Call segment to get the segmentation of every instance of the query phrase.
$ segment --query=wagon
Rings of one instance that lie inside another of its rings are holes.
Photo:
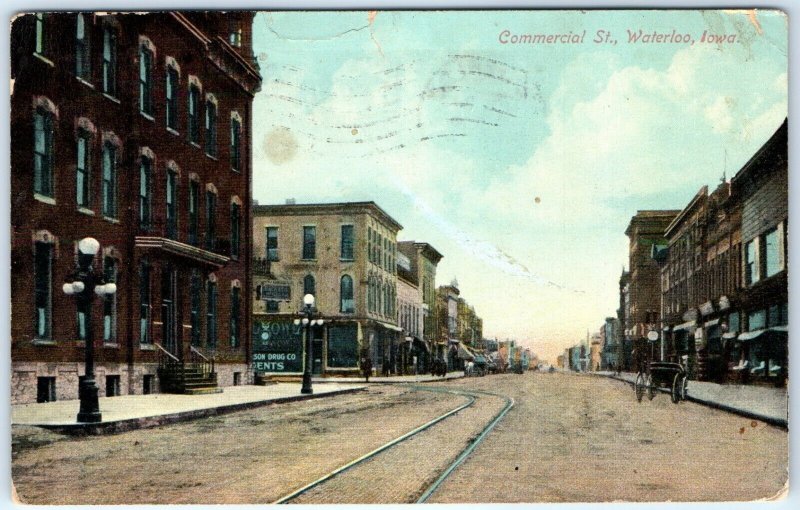
[[[673,362],[654,361],[647,364],[644,371],[640,370],[637,374],[635,382],[635,390],[637,401],[641,402],[646,391],[649,400],[653,399],[658,388],[666,388],[670,390],[672,402],[677,404],[679,402],[686,399],[688,380],[685,368],[682,364]]]

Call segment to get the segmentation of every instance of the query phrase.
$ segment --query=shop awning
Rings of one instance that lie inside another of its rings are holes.
[[[403,331],[403,329],[397,326],[387,323],[380,321],[375,321],[376,323],[377,324],[383,327],[392,331],[401,332]]]
[[[788,326],[777,326],[772,328],[754,330],[742,333],[738,337],[738,341],[751,341],[765,335],[777,337],[788,337]]]
[[[458,349],[458,353],[457,355],[459,359],[466,360],[472,360],[474,359],[474,355],[463,345],[459,344]]]
[[[739,335],[738,338],[739,341],[749,341],[755,339],[759,337],[767,331],[764,329],[759,329],[757,330],[745,332]]]
[[[673,330],[674,332],[677,331],[687,330],[693,326],[695,325],[695,321],[688,321],[674,327]]]
[[[413,341],[413,345],[416,346],[422,350],[426,352],[430,353],[430,348],[427,342],[424,341],[414,336]]]
[[[723,340],[724,339],[729,339],[736,338],[738,333],[736,332],[727,332],[722,335]]]
[[[713,320],[705,322],[704,325],[706,327],[710,327],[719,324],[720,320],[719,318]]]

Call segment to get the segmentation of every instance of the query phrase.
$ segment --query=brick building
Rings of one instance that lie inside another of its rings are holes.
[[[676,210],[639,210],[632,218],[625,232],[629,239],[629,271],[622,274],[620,281],[620,319],[623,330],[621,361],[625,370],[636,370],[633,352],[638,350],[639,356],[643,355],[646,347],[646,336],[651,329],[658,328],[660,324],[660,283],[659,266],[652,256],[653,246],[665,246],[664,231],[680,211]]]
[[[401,241],[398,245],[398,251],[403,253],[410,260],[410,271],[416,282],[422,298],[422,339],[425,345],[418,354],[418,368],[420,372],[426,372],[430,369],[430,365],[435,348],[437,329],[436,285],[435,287],[437,265],[443,257],[433,246],[425,242]]]
[[[732,193],[741,203],[741,234],[742,258],[740,300],[740,332],[731,356],[732,361],[740,360],[731,371],[743,373],[745,380],[770,382],[779,385],[785,384],[788,371],[788,152],[787,141],[788,123],[786,119],[773,135],[731,180]]]
[[[686,355],[690,377],[705,380],[720,380],[726,369],[727,362],[723,350],[725,343],[723,324],[728,324],[738,331],[738,316],[737,312],[741,249],[739,201],[731,195],[730,183],[724,181],[710,194],[704,185],[666,230],[667,249],[653,252],[654,257],[661,265],[662,318],[664,332],[659,354],[665,359],[679,361]]]
[[[209,380],[224,386],[242,382],[248,362],[249,296],[250,247],[241,236],[249,223],[252,99],[261,82],[251,43],[252,13],[162,13],[146,14],[40,13],[21,16],[12,23],[11,188],[12,403],[78,398],[78,380],[83,373],[85,318],[77,314],[75,299],[62,293],[61,284],[76,267],[76,241],[91,235],[102,245],[93,267],[117,283],[117,293],[91,310],[100,395],[140,394],[170,387],[174,373],[158,372],[159,358],[176,360],[171,366],[183,371],[190,359],[215,358],[216,368]]]
[[[312,368],[315,373],[328,375],[357,373],[359,355],[362,350],[369,349],[374,367],[380,370],[385,362],[390,366],[395,365],[401,340],[397,311],[397,234],[403,227],[373,202],[352,203],[259,205],[253,207],[252,239],[255,253],[253,284],[257,291],[252,296],[254,353],[290,357],[296,362],[261,366],[259,371],[269,373],[302,374],[302,331],[292,323],[302,308],[304,294],[314,294],[316,307],[325,321],[325,325],[312,328],[314,363]]]

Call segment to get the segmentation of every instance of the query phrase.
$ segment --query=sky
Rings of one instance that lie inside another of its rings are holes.
[[[514,338],[547,360],[601,328],[605,317],[616,315],[619,276],[629,257],[625,228],[638,209],[682,209],[703,185],[715,187],[723,176],[732,177],[787,117],[787,18],[778,11],[553,11],[353,12],[262,12],[254,20],[254,46],[264,83],[253,104],[253,197],[260,203],[374,201],[404,226],[398,239],[429,242],[444,255],[436,273],[438,286],[457,279],[462,295],[484,320],[484,337]],[[554,34],[583,39],[551,44],[511,44],[511,35]],[[669,42],[631,42],[629,33],[672,36]],[[704,32],[725,36],[725,42],[701,40]],[[675,43],[673,33],[690,40]]]

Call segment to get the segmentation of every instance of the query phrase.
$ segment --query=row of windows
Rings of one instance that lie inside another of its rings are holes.
[[[52,341],[53,243],[36,242],[34,249],[35,339],[42,341]],[[175,271],[168,267],[162,274],[162,314],[163,340],[166,346],[174,348],[177,332],[175,307],[176,303]],[[141,260],[139,270],[139,292],[140,324],[139,339],[141,344],[152,344],[152,320],[151,281],[152,267],[148,261]],[[206,346],[210,348],[217,347],[217,297],[216,282],[210,277],[205,284],[206,292],[205,324],[206,328]],[[199,273],[193,272],[190,286],[190,316],[192,345],[200,346],[201,284]],[[117,294],[103,296],[103,343],[112,344],[117,343]],[[229,327],[230,347],[239,347],[241,340],[240,322],[241,300],[241,289],[234,285],[231,290],[231,301]],[[117,282],[117,259],[106,255],[103,259],[103,273],[107,282]],[[76,315],[76,338],[86,341],[88,333],[87,317],[80,309]]]
[[[341,225],[340,250],[340,259],[349,261],[354,259],[354,246],[355,240],[354,225]],[[316,259],[316,226],[303,226],[303,234],[302,241],[301,258],[305,260],[312,260]],[[265,238],[266,236],[266,259],[269,261],[279,261],[278,227],[266,227]]]
[[[41,107],[34,112],[34,193],[40,196],[55,199],[53,178],[53,112]],[[118,157],[120,142],[112,133],[104,137],[100,161],[101,169],[100,175],[101,183],[100,209],[103,216],[114,219],[118,217]],[[79,208],[89,210],[94,206],[92,193],[93,187],[92,154],[93,125],[89,127],[82,127],[77,130],[75,175],[76,183],[76,204]],[[145,154],[139,158],[138,216],[140,230],[150,231],[154,228],[153,219],[154,155],[144,150]],[[179,200],[178,171],[176,166],[168,164],[163,183],[164,188],[163,221],[164,237],[178,240],[178,204]],[[217,250],[216,226],[217,210],[217,195],[212,184],[207,188],[205,196],[205,249]],[[187,199],[188,213],[187,243],[199,245],[198,227],[199,203],[201,197],[199,181],[191,180]],[[237,259],[240,252],[241,222],[241,205],[233,199],[230,208],[230,256]],[[46,105],[47,99],[38,99]]]
[[[139,111],[149,117],[154,116],[154,101],[153,97],[155,48],[148,38],[141,36],[139,45],[138,94]],[[117,96],[117,66],[118,38],[117,29],[110,23],[104,23],[102,40],[101,83],[103,93],[113,98]],[[79,12],[75,17],[75,75],[86,83],[91,81],[92,62],[91,53],[91,32],[87,15]],[[167,57],[166,61],[164,110],[166,127],[176,133],[179,129],[179,112],[180,68],[174,59]],[[187,133],[188,141],[199,146],[200,142],[200,118],[201,96],[199,80],[190,80],[185,100],[187,107]],[[208,92],[204,102],[205,153],[216,158],[218,154],[217,144],[218,104],[216,97]],[[238,172],[242,171],[241,145],[242,135],[242,122],[238,112],[231,111],[229,151],[231,169]],[[46,15],[42,13],[36,13],[35,52],[41,55],[46,53],[45,45]]]
[[[34,292],[35,312],[34,325],[35,329],[34,336],[36,340],[48,341],[52,340],[52,309],[54,245],[49,242],[36,242],[34,246]],[[114,344],[117,340],[117,294],[113,294],[102,297],[103,311],[103,343]],[[110,256],[104,256],[102,260],[104,277],[108,283],[117,282],[117,260]],[[82,310],[78,310],[76,314],[76,338],[80,340],[86,340],[88,332],[87,325],[87,318]]]
[[[745,285],[750,286],[765,278],[768,278],[777,274],[785,268],[786,252],[786,228],[783,224],[766,232],[754,239],[746,243],[744,251]]]
[[[407,332],[412,335],[420,337],[421,336],[420,325],[420,308],[409,303],[401,303],[399,307],[398,320],[399,325]]]
[[[381,267],[387,271],[394,273],[396,269],[395,267],[396,253],[396,243],[392,242],[390,238],[381,235],[378,231],[368,227],[368,247],[369,261]]]
[[[340,284],[339,299],[340,305],[339,309],[340,313],[355,313],[354,284],[351,275],[343,275],[340,279]],[[316,297],[316,281],[313,275],[309,274],[304,277],[302,281],[303,292],[302,295],[310,294]],[[280,310],[279,301],[273,300],[267,300],[266,305],[266,311],[269,313],[278,313]],[[256,288],[256,296],[260,299],[261,293],[260,288]]]
[[[395,286],[392,282],[381,283],[378,278],[370,277],[368,281],[367,294],[367,306],[369,312],[389,317],[395,317],[396,313],[396,303],[397,295]]]

